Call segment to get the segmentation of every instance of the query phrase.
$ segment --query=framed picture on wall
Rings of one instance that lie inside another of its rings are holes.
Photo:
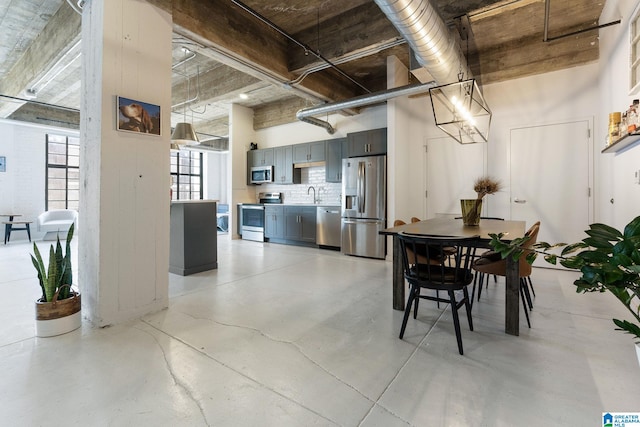
[[[123,97],[117,96],[117,129],[121,131],[134,132],[155,135],[160,135],[160,110],[160,106]]]
[[[0,156],[0,172],[6,172],[6,157],[4,156]]]

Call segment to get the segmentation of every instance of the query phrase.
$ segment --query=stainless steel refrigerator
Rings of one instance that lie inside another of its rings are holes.
[[[341,250],[343,254],[374,258],[384,259],[386,252],[386,239],[378,233],[386,227],[386,156],[369,156],[343,159],[342,168],[342,211],[341,234]]]

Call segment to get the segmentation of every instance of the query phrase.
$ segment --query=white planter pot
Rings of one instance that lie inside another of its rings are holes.
[[[46,320],[36,320],[36,337],[51,337],[67,333],[79,328],[81,325],[81,312],[77,312],[71,315],[56,319]]]
[[[43,302],[39,300],[35,303],[36,315],[36,336],[41,337],[49,337],[63,334],[78,329],[81,325],[81,295],[74,291],[69,299],[57,300],[58,293],[55,294],[52,302]]]
[[[640,364],[640,344],[636,343],[635,345],[636,349],[636,352],[638,360],[639,366]]]

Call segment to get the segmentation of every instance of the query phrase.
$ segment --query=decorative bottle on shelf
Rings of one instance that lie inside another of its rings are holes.
[[[627,112],[622,113],[621,121],[619,127],[619,138],[622,138],[628,135],[628,127]]]
[[[635,99],[627,111],[627,133],[632,135],[636,131],[638,123],[638,110],[637,112],[639,100]]]

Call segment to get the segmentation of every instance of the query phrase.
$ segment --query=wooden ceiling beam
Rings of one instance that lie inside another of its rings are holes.
[[[283,84],[296,78],[288,69],[288,49],[287,39],[241,9],[232,5],[230,1],[214,0],[206,2],[194,0],[174,0],[172,4],[172,12],[175,32],[228,56]],[[328,78],[320,73],[316,73],[303,80],[296,88],[320,100],[337,100],[350,98],[361,93],[353,83]]]
[[[475,53],[469,56],[469,64],[474,75],[481,75],[483,84],[494,83],[512,79],[555,71],[596,61],[599,57],[599,51],[597,34],[584,33],[579,35],[544,43],[538,36],[516,40],[482,51],[480,55]]]
[[[314,54],[319,52],[323,57],[333,62],[357,54],[374,53],[382,47],[392,42],[404,41],[395,28],[374,2],[371,2],[349,10],[340,15],[320,23],[319,26],[310,28],[292,35],[298,41],[310,47],[313,51],[312,53],[306,52],[301,47],[290,41],[288,45],[290,59],[288,65],[289,70],[297,74],[314,66],[326,64]]]

